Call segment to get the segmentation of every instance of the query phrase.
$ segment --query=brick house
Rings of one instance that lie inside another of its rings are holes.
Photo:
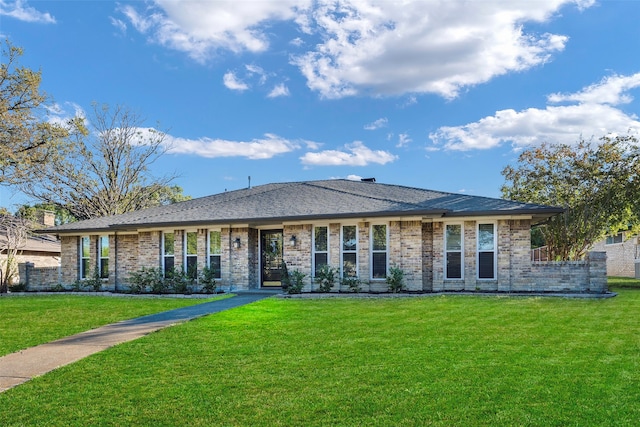
[[[607,256],[607,274],[610,276],[615,276],[636,278],[640,278],[640,252],[639,239],[637,235],[629,231],[621,231],[617,233],[609,236],[595,244],[593,250],[605,252]]]
[[[280,287],[281,264],[285,262],[289,271],[298,270],[306,275],[305,290],[311,290],[314,271],[326,264],[338,269],[341,275],[355,275],[362,281],[364,290],[381,291],[388,289],[385,280],[390,267],[397,266],[405,272],[406,289],[413,291],[445,291],[478,290],[514,292],[536,290],[552,290],[536,271],[530,258],[530,226],[560,212],[560,208],[377,183],[371,179],[362,181],[332,180],[267,184],[120,215],[67,224],[45,230],[60,236],[62,247],[62,282],[69,283],[91,276],[96,268],[108,289],[125,290],[129,275],[143,267],[157,267],[166,271],[175,267],[187,271],[200,271],[206,266],[215,269],[221,286],[236,289]],[[564,290],[599,291],[587,281]]]

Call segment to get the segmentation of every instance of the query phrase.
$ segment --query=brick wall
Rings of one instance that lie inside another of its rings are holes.
[[[532,262],[530,275],[528,279],[529,286],[517,289],[523,291],[550,292],[575,292],[582,293],[586,292],[597,293],[604,293],[608,291],[607,282],[607,270],[606,253],[602,252],[589,252],[585,260],[581,261],[566,261],[558,262],[548,261]]]
[[[62,271],[60,266],[37,266],[30,262],[23,262],[18,264],[19,275],[21,279],[20,282],[26,285],[27,290],[34,291],[48,290],[61,282],[61,273]]]
[[[610,276],[631,277],[635,277],[635,259],[636,245],[638,240],[636,236],[629,239],[625,232],[625,239],[628,239],[620,243],[610,244],[607,245],[605,240],[599,242],[594,246],[593,251],[599,251],[606,252],[607,256],[607,274]]]

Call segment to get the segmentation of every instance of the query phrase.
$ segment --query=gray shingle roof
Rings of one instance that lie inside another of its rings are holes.
[[[450,193],[381,183],[344,180],[324,180],[303,182],[275,183],[222,193],[177,203],[114,216],[99,218],[67,224],[45,230],[50,233],[70,233],[115,230],[134,230],[140,228],[161,227],[173,225],[224,224],[266,224],[274,222],[321,219],[389,216],[420,216],[443,217],[489,215],[531,215],[538,220],[562,212],[561,208],[510,201],[499,199]]]

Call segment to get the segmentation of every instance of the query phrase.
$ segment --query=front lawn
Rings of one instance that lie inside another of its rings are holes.
[[[602,300],[453,296],[386,299],[344,299],[310,300],[273,298],[189,322],[104,351],[0,394],[0,425],[184,425],[197,426],[352,425],[463,426],[484,425],[635,425],[640,416],[640,291],[616,289],[618,297]]]
[[[112,297],[61,295],[28,296],[0,296],[0,356],[32,346],[44,343],[118,321],[208,301],[204,299],[129,297]]]

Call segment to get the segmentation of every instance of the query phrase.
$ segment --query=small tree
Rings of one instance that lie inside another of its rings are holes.
[[[28,238],[30,222],[25,219],[8,215],[2,215],[0,218],[0,256],[4,256],[0,263],[0,293],[6,293],[10,284],[18,272],[17,257],[26,244]]]

